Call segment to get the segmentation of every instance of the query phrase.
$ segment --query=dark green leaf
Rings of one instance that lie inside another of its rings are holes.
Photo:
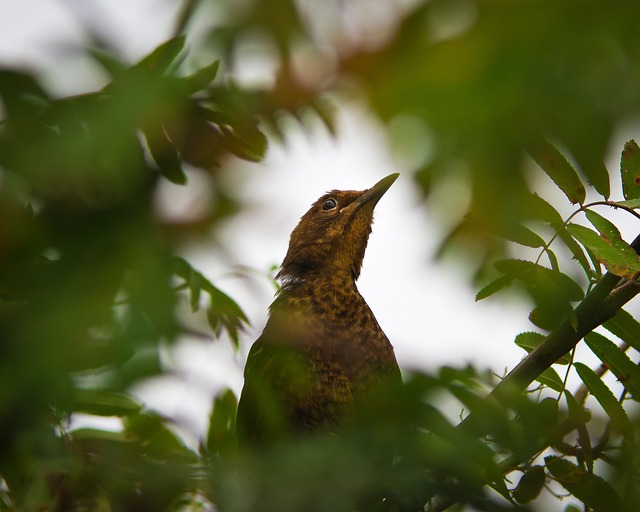
[[[220,128],[226,139],[230,151],[235,155],[245,160],[255,162],[261,161],[265,157],[268,146],[268,141],[265,135],[256,127],[246,127],[239,131],[237,126],[232,130],[223,125]]]
[[[182,167],[178,151],[168,138],[161,126],[159,129],[153,130],[154,133],[145,132],[145,137],[149,150],[154,161],[163,175],[170,181],[179,185],[184,185],[188,179]]]
[[[572,203],[583,203],[586,196],[586,190],[574,168],[560,152],[560,151],[551,144],[546,141],[540,141],[538,144],[529,148],[529,152],[533,158],[547,174],[565,194]]]
[[[209,420],[209,428],[207,436],[206,448],[208,453],[218,453],[226,451],[233,447],[235,442],[235,421],[237,406],[237,400],[235,395],[232,391],[227,389],[221,393],[215,398]]]
[[[618,379],[621,383],[631,394],[635,401],[640,401],[640,368],[616,345],[604,336],[596,332],[592,332],[585,336],[585,341],[590,348]]]
[[[625,342],[638,351],[640,351],[640,323],[631,314],[622,309],[617,312],[615,316],[603,324],[605,328]]]
[[[186,83],[187,89],[190,94],[203,90],[211,84],[216,77],[218,72],[220,61],[216,60],[209,65],[188,76],[184,79]]]
[[[591,368],[581,363],[577,362],[575,367],[580,377],[590,392],[598,401],[609,417],[613,426],[619,431],[631,442],[633,442],[633,428],[625,410],[615,397],[611,391],[602,381]]]
[[[562,392],[564,389],[564,383],[557,373],[554,369],[550,367],[545,370],[535,378],[540,383],[558,392]]]
[[[553,477],[557,481],[574,496],[596,512],[622,511],[627,510],[621,498],[609,484],[601,478],[575,465],[569,461],[559,457],[553,456],[549,456],[545,458],[545,462],[547,469]]]
[[[621,156],[620,167],[624,196],[626,200],[636,200],[640,198],[640,148],[634,139],[625,143]]]
[[[137,414],[127,416],[124,420],[125,431],[129,438],[145,446],[146,456],[153,459],[164,460],[171,460],[177,462],[198,462],[196,454],[186,447],[179,437],[175,434],[167,427],[166,420],[158,414],[153,412],[142,412]]]
[[[569,417],[573,425],[583,425],[587,423],[590,419],[590,415],[585,409],[583,405],[577,402],[572,394],[567,390],[565,390],[564,394],[567,405]]]
[[[543,334],[535,332],[524,332],[517,335],[515,339],[516,345],[522,348],[528,352],[530,352],[539,345],[546,339],[546,336]],[[569,353],[560,358],[556,363],[565,365],[570,363],[570,358]]]
[[[553,251],[549,249],[546,249],[545,252],[546,253],[550,263],[551,267],[551,269],[555,272],[560,272],[560,269],[557,257]]]
[[[572,254],[573,258],[578,262],[588,276],[592,276],[593,272],[589,261],[581,247],[571,235],[564,225],[557,228],[558,236],[565,244]],[[599,267],[595,270],[599,273]]]
[[[537,497],[540,493],[545,484],[546,478],[544,467],[540,466],[532,466],[526,470],[513,492],[513,498],[519,503],[524,504],[528,503]]]

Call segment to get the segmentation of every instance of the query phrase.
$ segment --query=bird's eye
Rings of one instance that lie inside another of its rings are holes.
[[[329,210],[333,209],[337,207],[337,201],[333,198],[327,198],[322,205],[322,210]]]

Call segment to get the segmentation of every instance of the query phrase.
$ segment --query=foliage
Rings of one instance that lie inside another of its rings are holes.
[[[617,210],[637,219],[640,206],[640,149],[633,139],[621,147],[620,179],[603,164],[615,132],[640,113],[640,59],[633,1],[620,1],[614,9],[599,2],[470,0],[417,2],[410,8],[391,7],[386,31],[368,27],[367,7],[353,2],[350,26],[338,3],[323,3],[321,17],[310,2],[256,1],[230,11],[224,25],[212,28],[199,49],[212,63],[193,73],[186,73],[185,36],[175,36],[134,65],[125,64],[108,50],[87,50],[110,78],[100,91],[55,99],[35,71],[0,69],[0,98],[5,119],[0,124],[0,491],[0,510],[210,510],[213,503],[222,510],[419,510],[428,502],[434,511],[455,505],[491,510],[544,508],[553,495],[569,495],[587,510],[637,510],[640,506],[638,483],[638,427],[640,324],[624,307],[639,291],[639,240],[627,243],[609,213]],[[415,169],[415,185],[428,201],[453,174],[464,179],[472,200],[442,243],[442,250],[473,255],[480,300],[515,286],[535,303],[530,318],[539,331],[519,334],[514,341],[529,353],[504,379],[468,368],[442,368],[433,375],[407,374],[402,389],[382,389],[338,437],[312,436],[252,452],[234,444],[235,399],[229,390],[214,401],[207,435],[198,450],[187,447],[166,418],[144,408],[129,396],[133,384],[165,372],[159,352],[185,334],[177,306],[186,301],[194,312],[205,307],[213,335],[236,342],[247,319],[241,307],[180,255],[184,241],[202,238],[241,206],[225,189],[223,177],[232,156],[253,162],[265,157],[268,137],[275,141],[288,135],[279,120],[284,114],[305,122],[310,111],[334,130],[329,94],[340,100],[351,93],[389,125],[403,116],[429,127],[435,141],[433,153]],[[157,215],[153,195],[162,179],[182,186],[192,173],[206,173],[214,197],[204,217],[178,226]],[[260,33],[277,48],[279,70],[272,87],[250,90],[231,81],[235,51],[247,33]],[[122,430],[69,429],[69,420],[76,412],[122,419]],[[569,202],[553,206],[532,185],[532,176],[548,176]],[[332,60],[331,70],[302,77],[295,55],[302,46],[314,54],[308,66]],[[201,2],[185,1],[178,27],[187,30]],[[576,349],[588,348],[601,363],[593,369]],[[462,411],[462,422],[443,412],[443,403]],[[625,200],[612,200],[620,185]],[[347,37],[355,25],[362,37]],[[220,60],[228,76],[219,78]]]

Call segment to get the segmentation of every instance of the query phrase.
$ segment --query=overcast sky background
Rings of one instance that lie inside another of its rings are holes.
[[[517,365],[524,353],[512,343],[516,333],[534,329],[527,319],[529,306],[521,301],[497,298],[476,303],[465,268],[452,262],[434,262],[433,253],[442,232],[430,221],[413,188],[409,162],[391,153],[381,126],[358,104],[342,105],[338,118],[339,136],[335,139],[319,126],[306,133],[292,129],[286,147],[272,143],[266,161],[258,164],[236,163],[228,173],[249,206],[221,229],[230,253],[222,254],[215,244],[189,249],[188,259],[240,303],[253,323],[244,337],[241,353],[235,353],[228,343],[189,339],[166,355],[166,363],[175,370],[174,378],[164,377],[140,386],[135,392],[144,402],[176,419],[191,435],[198,436],[206,425],[212,395],[224,384],[239,392],[242,386],[242,366],[250,343],[260,335],[274,290],[267,276],[268,268],[281,262],[287,248],[289,234],[311,203],[328,189],[365,189],[390,172],[401,172],[401,176],[377,206],[375,222],[358,286],[393,344],[401,367],[433,370],[444,364],[460,367],[468,363],[500,373]],[[135,62],[170,36],[178,2],[167,0],[5,0],[0,3],[0,64],[39,69],[49,88],[62,96],[101,88],[101,77],[72,46],[82,43],[82,25],[74,12]],[[206,201],[206,191],[195,174],[186,188],[166,183],[158,193],[158,205],[167,216],[187,216]],[[465,202],[453,185],[449,190],[440,190],[434,200],[459,205]],[[256,58],[253,67],[240,70],[245,79],[256,79],[262,71]],[[256,270],[251,280],[233,275],[236,268],[249,267]]]

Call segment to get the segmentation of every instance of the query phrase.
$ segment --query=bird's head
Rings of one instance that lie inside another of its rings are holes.
[[[348,272],[355,280],[359,276],[373,219],[373,212],[376,204],[400,174],[394,173],[384,178],[369,189],[362,191],[347,191],[333,190],[320,197],[303,216],[291,235],[288,251],[277,277],[285,283],[326,273]]]

